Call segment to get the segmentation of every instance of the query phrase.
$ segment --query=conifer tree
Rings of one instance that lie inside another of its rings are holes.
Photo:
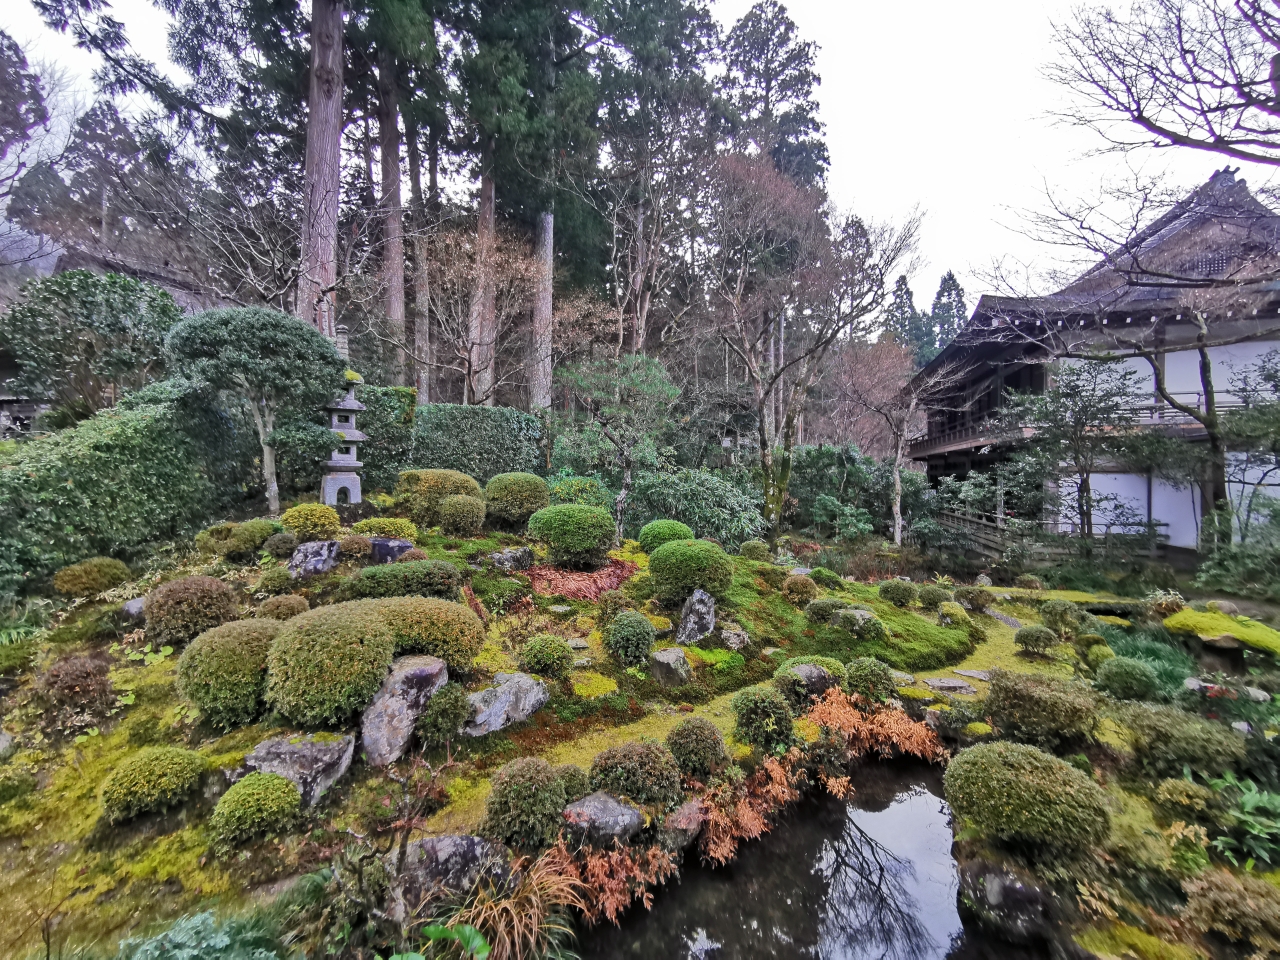
[[[942,277],[931,308],[932,321],[937,333],[937,348],[942,349],[953,340],[968,319],[968,311],[964,292],[952,271],[948,270]]]

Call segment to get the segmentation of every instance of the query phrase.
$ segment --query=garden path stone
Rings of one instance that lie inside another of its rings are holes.
[[[585,639],[578,637],[573,637],[566,640],[571,650],[585,650],[589,649],[589,645]]]
[[[402,757],[410,741],[416,721],[432,697],[448,680],[447,666],[442,659],[431,656],[409,656],[394,661],[389,674],[362,719],[362,741],[367,761],[374,766],[381,767],[394,762]]]
[[[935,691],[952,694],[974,694],[978,691],[967,682],[950,678],[932,678],[924,680],[925,684]]]
[[[435,891],[465,892],[473,888],[481,878],[489,878],[496,887],[502,887],[511,875],[511,851],[501,844],[470,835],[447,835],[412,841],[407,845],[402,872],[392,887],[388,912],[399,923],[416,913],[423,902]]]
[[[683,646],[695,646],[715,629],[716,621],[716,613],[715,602],[711,595],[699,588],[686,600],[681,610],[679,625],[675,635],[676,642]]]
[[[953,669],[953,672],[961,676],[979,680],[986,682],[990,680],[989,672],[984,670],[975,670]]]
[[[499,685],[469,695],[475,718],[463,726],[462,732],[468,736],[479,737],[527,720],[549,701],[549,694],[545,684],[524,673],[496,673],[495,679]]]
[[[1022,626],[1019,620],[1013,617],[994,610],[988,610],[987,614],[1002,623],[1016,630]]]
[[[295,579],[319,575],[330,572],[339,564],[339,542],[335,540],[301,543],[294,552],[288,563],[288,567],[291,577]]]
[[[689,681],[692,675],[692,670],[683,648],[673,647],[652,653],[650,659],[650,673],[659,684],[669,688],[682,686]]]
[[[413,543],[407,539],[380,537],[370,537],[371,550],[370,563],[374,565],[395,562],[402,555],[414,547]]]
[[[531,548],[525,546],[508,548],[488,555],[488,559],[499,569],[509,573],[526,570],[533,566],[533,553]]]
[[[580,839],[602,848],[611,847],[614,840],[625,843],[638,833],[644,822],[644,815],[639,809],[603,791],[598,791],[566,807],[562,814],[570,831]]]
[[[279,774],[294,782],[300,792],[304,806],[314,805],[326,791],[344,775],[351,763],[354,753],[355,737],[351,735],[341,736],[312,734],[274,737],[260,743],[245,757],[245,766],[249,771]]]

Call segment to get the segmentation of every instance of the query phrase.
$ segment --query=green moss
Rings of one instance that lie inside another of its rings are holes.
[[[610,695],[617,692],[618,688],[617,681],[598,673],[590,671],[575,671],[569,677],[574,695],[583,699],[594,699]]]
[[[1280,632],[1245,617],[1232,617],[1216,612],[1201,612],[1186,608],[1164,620],[1164,626],[1172,632],[1194,634],[1202,638],[1211,638],[1227,634],[1250,646],[1280,656]]]
[[[963,731],[965,735],[974,738],[989,736],[993,733],[993,729],[989,724],[979,721],[975,721],[965,725]]]
[[[1184,945],[1161,940],[1137,928],[1120,923],[1115,923],[1108,926],[1090,928],[1076,935],[1074,939],[1079,946],[1104,960],[1137,956],[1141,960],[1204,960],[1205,954]]]

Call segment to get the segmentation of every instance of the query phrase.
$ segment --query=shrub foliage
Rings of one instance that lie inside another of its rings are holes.
[[[641,528],[637,539],[645,553],[651,553],[659,547],[668,542],[679,540],[694,540],[694,531],[685,524],[678,521],[666,519],[659,519],[650,522]]]
[[[756,686],[739,691],[730,702],[736,718],[734,737],[737,741],[757,747],[765,754],[776,754],[785,751],[793,743],[792,714],[785,699],[774,687]]]
[[[167,582],[154,590],[147,599],[144,607],[147,639],[154,645],[180,646],[204,631],[235,619],[237,615],[235,595],[229,585],[215,578],[197,575]]]
[[[1015,740],[1051,749],[1070,744],[1077,744],[1091,737],[1097,724],[1098,698],[1085,684],[1044,676],[998,670],[991,673],[991,683],[986,704],[987,712],[1004,735]]]
[[[560,679],[567,675],[573,664],[573,653],[567,642],[563,638],[550,634],[537,634],[528,639],[521,647],[518,658],[521,669],[527,672],[555,679]]]
[[[518,530],[523,528],[534,513],[550,505],[550,494],[547,482],[533,473],[514,472],[495,475],[486,483],[485,494],[488,519],[495,525]]]
[[[641,613],[631,610],[623,610],[615,616],[608,626],[604,638],[604,644],[609,653],[623,665],[631,667],[641,667],[647,665],[654,640],[656,631],[649,619]]]
[[[679,604],[697,589],[702,589],[717,599],[722,598],[730,587],[733,575],[733,561],[718,545],[704,540],[670,541],[657,548],[650,557],[649,571],[657,594],[662,601],[669,604]]]
[[[522,757],[503,766],[493,777],[491,792],[486,803],[486,814],[478,830],[482,835],[524,850],[534,850],[550,845],[560,830],[566,798],[564,785],[550,764],[538,757]]]
[[[606,561],[608,548],[613,544],[616,531],[613,518],[602,508],[571,504],[545,507],[530,518],[528,530],[530,536],[548,544],[551,563],[571,569],[596,569]]]
[[[121,822],[142,814],[162,811],[183,801],[195,790],[206,767],[205,759],[193,751],[174,747],[147,747],[128,757],[117,766],[103,783],[101,798],[104,811],[110,822]]]
[[[710,721],[702,717],[689,717],[678,724],[668,735],[665,742],[683,774],[692,778],[704,781],[724,766],[727,761],[727,753],[723,737],[717,727]]]
[[[233,784],[220,799],[209,821],[209,826],[216,848],[224,852],[239,844],[260,836],[277,834],[291,826],[301,810],[301,797],[298,787],[289,779],[274,773],[252,772]]]
[[[674,806],[681,798],[680,769],[672,752],[664,745],[654,742],[629,742],[607,749],[596,755],[590,768],[590,784],[593,790],[602,790],[618,796],[623,796],[643,805],[653,804],[666,808]]]
[[[62,594],[73,597],[86,597],[95,595],[128,581],[131,576],[129,569],[122,561],[108,557],[93,557],[61,569],[53,576],[54,587]]]
[[[178,665],[178,683],[181,693],[201,710],[202,715],[212,724],[227,729],[252,722],[259,716],[263,708],[266,683],[267,654],[272,642],[283,626],[277,619],[259,619],[230,622],[202,633],[183,652]],[[296,599],[306,605],[306,599],[290,597],[277,599]]]

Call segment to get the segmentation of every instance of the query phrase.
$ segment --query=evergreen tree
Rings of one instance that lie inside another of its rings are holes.
[[[936,328],[938,349],[944,348],[956,337],[968,318],[968,311],[964,292],[952,271],[948,270],[941,279],[939,287],[932,304],[931,315],[933,324]]]
[[[897,279],[888,303],[883,312],[883,328],[885,333],[901,345],[911,350],[917,367],[922,367],[937,354],[937,344],[932,319],[929,315],[918,310],[914,303],[914,295],[904,274]]]

